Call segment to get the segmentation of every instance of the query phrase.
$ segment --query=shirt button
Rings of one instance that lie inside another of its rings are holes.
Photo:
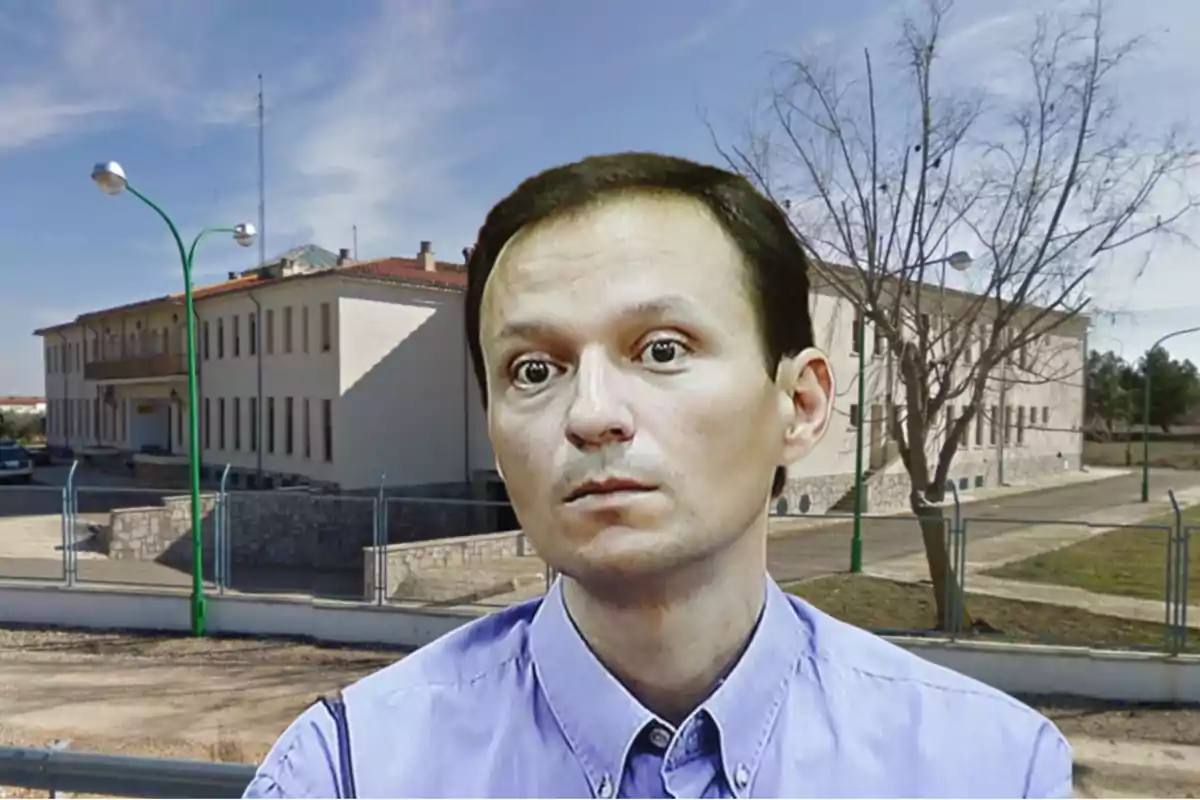
[[[603,775],[597,788],[597,796],[605,800],[612,797],[613,793],[611,780],[607,775]]]
[[[660,750],[664,750],[669,746],[671,739],[671,734],[666,730],[659,726],[653,726],[649,732],[649,741],[654,747]]]
[[[745,789],[749,783],[750,777],[749,769],[743,764],[739,764],[735,770],[734,779],[736,785],[738,789]]]

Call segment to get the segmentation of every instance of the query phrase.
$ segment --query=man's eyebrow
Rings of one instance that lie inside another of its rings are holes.
[[[679,295],[669,295],[635,303],[622,310],[619,316],[625,319],[655,319],[668,317],[687,311],[692,305],[686,297]],[[533,339],[542,338],[553,333],[561,327],[555,323],[536,321],[513,320],[504,324],[498,333],[496,338],[500,340],[511,339]]]

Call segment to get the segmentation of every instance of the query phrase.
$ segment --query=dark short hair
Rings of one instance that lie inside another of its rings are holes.
[[[480,311],[485,284],[503,248],[517,232],[532,225],[582,209],[607,196],[629,192],[675,192],[702,202],[738,247],[746,260],[748,282],[757,313],[769,372],[773,373],[780,360],[814,345],[809,305],[808,259],[779,208],[755,189],[745,178],[725,170],[680,158],[652,153],[625,153],[591,157],[542,172],[527,179],[491,209],[481,228],[467,263],[466,338],[485,404],[487,400],[486,374],[480,337]],[[773,478],[772,496],[778,496],[786,480],[786,471],[780,468]]]

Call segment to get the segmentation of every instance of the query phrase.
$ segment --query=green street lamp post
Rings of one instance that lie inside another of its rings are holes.
[[[860,305],[855,332],[858,352],[857,406],[858,412],[855,422],[856,442],[853,525],[851,545],[850,573],[860,573],[862,569],[862,521],[864,466],[864,433],[866,342],[866,317],[865,308]],[[967,251],[957,251],[944,258],[936,259],[917,265],[921,267],[942,264],[947,264],[957,271],[962,272],[969,268],[973,262],[973,257]]]
[[[1147,366],[1144,372],[1142,434],[1143,458],[1141,492],[1141,502],[1145,503],[1149,502],[1149,440],[1151,381],[1151,373]],[[1169,339],[1179,336],[1200,331],[1200,325],[1172,332],[1158,339],[1147,352],[1148,355]]]
[[[90,176],[106,194],[115,195],[127,190],[157,213],[167,225],[177,246],[183,271],[187,336],[188,419],[189,431],[189,471],[192,549],[191,633],[195,636],[203,636],[205,632],[206,608],[203,580],[202,545],[202,517],[200,507],[200,450],[195,317],[192,288],[192,270],[196,249],[201,240],[212,233],[229,233],[240,246],[247,247],[253,243],[256,232],[254,224],[242,223],[230,228],[206,228],[200,231],[193,240],[190,247],[186,248],[174,222],[158,205],[137,190],[127,180],[120,163],[110,161],[96,164]]]

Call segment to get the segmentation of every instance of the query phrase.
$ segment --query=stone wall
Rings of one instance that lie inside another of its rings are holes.
[[[808,476],[789,480],[782,495],[773,504],[773,513],[792,515],[820,515],[829,513],[832,506],[854,486],[854,474]],[[1023,456],[1016,447],[1006,453],[1004,464],[1004,483],[1008,485],[1036,485],[1039,479],[1055,474],[1080,470],[1080,454],[1044,454]],[[886,514],[907,511],[909,507],[910,483],[907,473],[881,470],[870,477],[866,484],[864,511],[875,514]],[[999,486],[1000,476],[996,459],[979,460],[959,457],[953,465],[950,478],[962,492]]]
[[[363,575],[364,599],[370,601],[376,599],[377,581],[383,578],[388,598],[394,594],[400,585],[421,570],[466,566],[491,560],[520,557],[532,553],[521,530],[390,545],[384,548],[366,547],[363,554]]]
[[[363,550],[376,544],[376,497],[316,493],[306,490],[228,492],[225,503],[231,565],[331,571],[363,569]],[[153,560],[189,569],[192,561],[189,497],[171,496],[164,498],[162,506],[113,510],[101,540],[111,558]],[[453,497],[418,497],[410,490],[385,499],[386,541],[394,544],[494,532],[501,504],[455,502]],[[202,497],[204,558],[209,561],[213,556],[215,494]]]

